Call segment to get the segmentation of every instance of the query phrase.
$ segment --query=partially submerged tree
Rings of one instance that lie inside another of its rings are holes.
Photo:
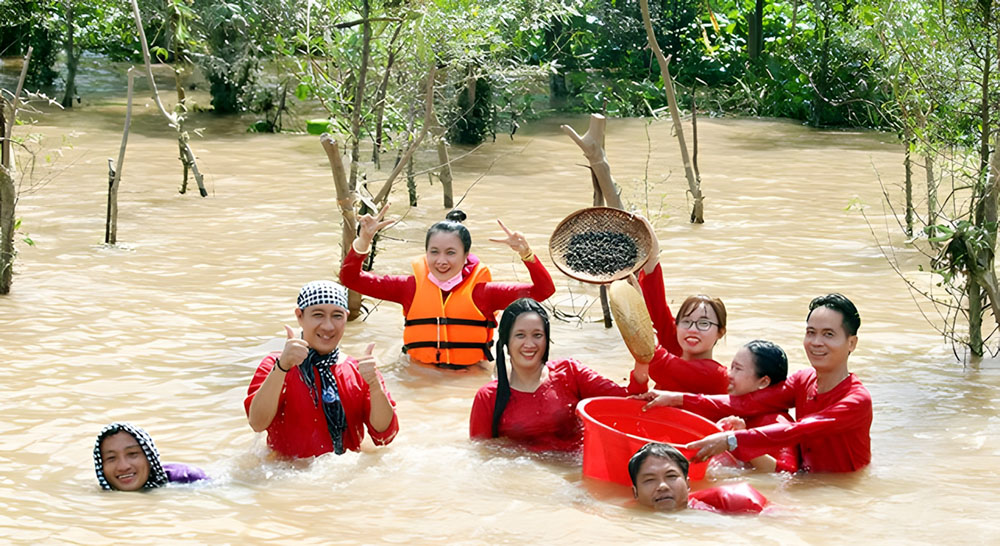
[[[208,193],[204,185],[204,179],[197,163],[196,157],[189,145],[190,136],[185,127],[187,110],[184,101],[184,92],[180,81],[179,68],[175,68],[176,85],[178,97],[178,103],[172,113],[167,111],[160,98],[152,71],[150,55],[137,0],[131,0],[134,19],[137,29],[148,79],[153,99],[161,113],[167,120],[168,125],[177,131],[179,158],[183,166],[183,177],[179,193],[186,193],[189,171],[194,177],[202,197],[206,197]],[[177,25],[181,25],[183,21],[178,14]],[[178,0],[171,0],[174,4]]]
[[[886,57],[902,72],[896,79],[897,99],[908,149],[913,145],[926,159],[929,208],[926,231],[932,241],[941,245],[924,251],[936,276],[936,286],[924,287],[909,279],[910,286],[926,296],[938,308],[943,334],[955,344],[967,347],[972,356],[1000,353],[1000,346],[990,347],[986,342],[997,330],[1000,319],[1000,284],[995,268],[1000,187],[1000,159],[997,152],[1000,135],[1000,4],[995,0],[961,0],[945,3],[928,0],[871,0],[862,12],[876,27]],[[934,169],[941,173],[941,179],[950,181],[951,187],[939,204]],[[992,313],[992,321],[983,321]]]
[[[14,240],[17,193],[15,182],[17,176],[14,158],[12,134],[20,104],[20,97],[26,77],[33,49],[29,47],[25,57],[15,91],[9,99],[0,92],[0,295],[9,293],[12,284],[13,266],[15,255]]]

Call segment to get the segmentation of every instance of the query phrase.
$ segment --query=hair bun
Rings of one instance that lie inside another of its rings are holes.
[[[445,219],[451,221],[461,223],[468,217],[462,210],[454,209],[447,213]]]

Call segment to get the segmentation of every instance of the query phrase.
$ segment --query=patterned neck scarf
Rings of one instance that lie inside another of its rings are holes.
[[[96,475],[100,485],[105,491],[114,489],[105,477],[103,466],[103,460],[100,449],[104,439],[120,432],[127,432],[135,439],[145,454],[150,467],[149,476],[142,489],[150,489],[165,486],[168,482],[168,477],[161,464],[159,454],[150,436],[141,428],[125,422],[117,422],[105,426],[98,435],[93,452]]]
[[[321,355],[311,348],[303,363],[298,366],[303,381],[308,388],[313,399],[314,405],[318,407],[320,403],[320,394],[322,399],[322,407],[335,453],[339,455],[344,453],[343,434],[347,426],[345,412],[339,394],[337,383],[331,368],[336,364],[340,352],[338,348],[326,355]],[[319,371],[320,383],[320,389],[315,384],[315,371]]]
[[[321,355],[311,348],[305,360],[299,366],[300,377],[309,390],[315,405],[319,408],[320,400],[335,453],[339,455],[344,453],[343,434],[347,426],[346,416],[332,368],[337,362],[340,352],[339,347],[329,354]],[[330,304],[342,307],[346,313],[348,306],[347,288],[331,281],[320,280],[307,283],[300,291],[297,301],[298,307],[304,311],[308,307],[314,305]],[[318,390],[315,379],[317,370],[319,372],[320,384]]]

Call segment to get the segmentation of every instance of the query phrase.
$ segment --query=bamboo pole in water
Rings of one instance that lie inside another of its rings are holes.
[[[130,127],[132,110],[132,103],[135,71],[134,67],[130,67],[127,73],[128,77],[127,86],[127,103],[123,134],[116,166],[113,169],[109,158],[109,172],[110,176],[108,210],[106,226],[105,243],[113,245],[117,243],[117,222],[118,212],[117,195],[120,183],[124,159]]]
[[[3,128],[2,141],[0,145],[0,232],[2,236],[0,240],[0,295],[8,294],[11,288],[14,257],[14,231],[17,196],[14,184],[13,161],[11,146],[11,137],[17,114],[19,98],[22,91],[32,53],[33,47],[29,47],[23,63],[16,90],[10,102],[11,107],[10,118],[3,120],[2,110],[5,106],[5,101],[0,99],[0,124],[6,123]]]
[[[648,0],[640,0],[640,4],[649,47],[651,48],[659,64],[670,111],[680,148],[682,160],[691,195],[694,203],[690,218],[691,223],[704,223],[703,202],[703,196],[701,192],[700,185],[694,174],[688,152],[673,86],[673,81],[669,71],[669,59],[664,56],[655,38],[649,13]]]
[[[151,60],[138,6],[137,0],[131,0],[133,14],[141,44],[147,76],[149,80],[153,99],[161,113],[178,133],[178,143],[180,156],[185,172],[181,193],[184,193],[183,189],[186,185],[187,177],[187,171],[190,167],[199,188],[200,195],[205,198],[208,194],[204,186],[203,176],[198,167],[195,156],[188,143],[188,136],[183,127],[183,117],[167,112],[160,99],[151,68]]]

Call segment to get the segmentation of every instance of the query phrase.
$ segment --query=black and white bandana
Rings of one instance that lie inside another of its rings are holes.
[[[122,432],[126,432],[133,436],[145,454],[150,467],[149,476],[142,489],[158,488],[168,483],[168,477],[161,464],[159,454],[150,436],[141,428],[125,422],[116,422],[103,427],[96,440],[93,454],[97,479],[103,490],[110,490],[114,489],[104,476],[103,461],[100,450],[102,442],[109,436]]]
[[[346,310],[348,309],[348,292],[346,288],[339,284],[328,280],[316,280],[308,283],[301,288],[297,300],[298,307],[303,310],[312,305],[331,304],[339,306]]]

